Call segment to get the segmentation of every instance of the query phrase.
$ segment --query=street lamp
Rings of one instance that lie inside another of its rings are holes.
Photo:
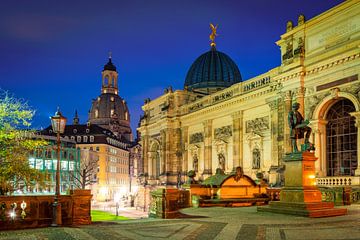
[[[54,116],[51,117],[51,121],[53,132],[57,134],[57,160],[56,177],[56,181],[55,196],[53,206],[53,217],[51,226],[56,226],[61,225],[61,206],[58,201],[60,196],[60,142],[60,134],[64,132],[67,118],[63,117],[58,107],[57,111]]]

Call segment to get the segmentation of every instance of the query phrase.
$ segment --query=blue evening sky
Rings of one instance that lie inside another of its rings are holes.
[[[250,1],[236,0],[163,0],[73,1],[2,0],[0,4],[0,88],[9,91],[19,98],[25,99],[37,111],[33,123],[34,128],[48,127],[50,117],[59,105],[63,113],[71,122],[76,108],[78,110],[81,123],[86,123],[92,100],[100,94],[102,69],[107,60],[110,50],[119,74],[119,94],[127,101],[131,115],[131,124],[134,131],[139,120],[143,100],[148,97],[153,99],[162,94],[165,87],[171,86],[175,89],[182,89],[186,74],[193,61],[200,55],[209,50],[209,23],[218,24],[217,49],[229,55],[237,64],[244,80],[263,73],[280,64],[280,52],[275,43],[285,31],[287,20],[292,20],[296,25],[298,14],[303,13],[309,19],[344,1],[338,0],[327,1],[321,0],[254,0]]]

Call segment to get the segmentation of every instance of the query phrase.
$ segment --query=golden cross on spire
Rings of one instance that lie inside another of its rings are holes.
[[[210,23],[210,27],[212,32],[211,33],[209,37],[211,42],[210,45],[211,47],[215,47],[216,45],[215,41],[215,37],[218,36],[216,32],[217,32],[217,29],[218,25],[217,23],[215,27],[212,23]]]

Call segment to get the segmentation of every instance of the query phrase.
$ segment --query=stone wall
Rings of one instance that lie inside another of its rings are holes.
[[[0,230],[17,229],[43,227],[50,226],[52,222],[53,210],[52,204],[54,201],[54,195],[43,195],[41,196],[0,196]],[[72,225],[91,224],[91,217],[90,213],[91,207],[91,195],[89,190],[73,190],[70,195],[61,195],[59,199],[61,206],[62,225],[68,226]],[[22,209],[25,204],[26,202],[26,208]]]

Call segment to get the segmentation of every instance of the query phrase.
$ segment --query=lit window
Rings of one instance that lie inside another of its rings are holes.
[[[128,120],[128,112],[125,112],[125,120]]]
[[[114,102],[114,97],[112,97],[110,98],[111,102]]]
[[[114,109],[111,109],[110,114],[110,116],[113,116],[114,112]]]
[[[67,170],[68,169],[67,166],[67,161],[61,161],[61,170]]]
[[[52,160],[45,160],[45,167],[47,170],[51,170],[52,168]]]
[[[98,110],[95,110],[95,118],[98,118]]]
[[[69,171],[73,171],[74,169],[74,162],[69,162]]]
[[[43,160],[41,159],[36,159],[36,169],[40,169],[39,170],[43,169]]]

